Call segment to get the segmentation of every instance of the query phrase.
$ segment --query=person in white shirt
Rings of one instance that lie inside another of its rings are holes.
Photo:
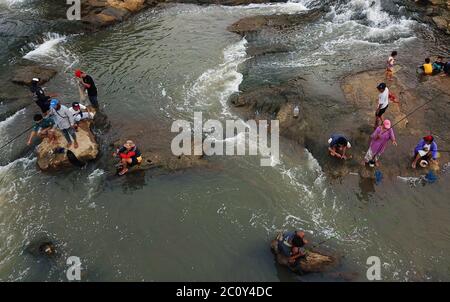
[[[93,119],[94,118],[94,114],[91,112],[89,112],[87,107],[83,105],[78,102],[73,102],[72,105],[73,106],[69,108],[70,113],[73,115],[75,122],[76,123],[78,124],[81,120],[89,119]]]
[[[375,115],[376,116],[374,128],[376,129],[379,125],[379,121],[383,122],[384,121],[383,116],[389,105],[389,90],[386,85],[385,83],[380,83],[377,87],[378,91],[380,92],[378,98],[378,103]]]
[[[63,105],[56,99],[52,99],[50,103],[50,114],[53,118],[57,127],[57,128],[61,130],[68,143],[66,148],[70,148],[72,145],[72,139],[73,141],[74,148],[78,148],[77,138],[75,132],[75,123],[74,118],[67,107]]]

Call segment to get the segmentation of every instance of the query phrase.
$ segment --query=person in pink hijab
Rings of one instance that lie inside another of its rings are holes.
[[[379,166],[379,159],[381,155],[385,150],[388,143],[390,140],[396,147],[397,144],[394,132],[392,128],[391,129],[391,124],[390,120],[384,120],[382,125],[376,128],[376,130],[372,133],[371,137],[370,146],[366,154],[365,159],[365,163],[371,166]]]

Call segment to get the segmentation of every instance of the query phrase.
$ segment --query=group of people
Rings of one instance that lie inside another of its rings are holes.
[[[73,102],[69,108],[61,103],[57,98],[57,94],[46,94],[43,88],[39,86],[40,78],[33,78],[31,84],[30,90],[33,96],[35,102],[41,110],[41,114],[35,114],[33,118],[35,123],[33,127],[27,143],[30,145],[34,137],[44,138],[48,138],[51,143],[56,143],[56,129],[60,130],[67,142],[67,148],[73,147],[78,149],[77,134],[79,122],[86,119],[93,119],[94,113],[90,111],[88,107],[78,102]],[[83,86],[87,92],[91,104],[94,108],[98,108],[97,93],[97,89],[91,76],[79,70],[75,70],[75,75],[78,80],[79,84]]]
[[[77,134],[79,123],[83,120],[94,118],[94,113],[86,106],[77,102],[73,102],[70,107],[64,105],[56,98],[58,94],[46,94],[43,88],[39,86],[40,78],[33,78],[30,90],[34,98],[35,103],[40,107],[41,113],[33,115],[34,125],[28,139],[27,144],[31,145],[34,137],[38,137],[42,139],[47,138],[50,143],[57,143],[57,138],[56,131],[59,130],[63,135],[67,142],[67,148],[73,147],[78,149]],[[119,164],[120,170],[117,174],[122,175],[127,173],[129,168],[141,163],[142,159],[141,153],[133,141],[127,140],[123,146],[117,149],[113,155],[119,159]],[[75,70],[74,74],[80,86],[86,92],[92,107],[98,109],[97,88],[92,77],[81,70]]]
[[[387,110],[390,102],[399,103],[395,95],[390,92],[386,83],[381,83],[376,87],[379,93],[375,117],[374,131],[370,136],[369,148],[364,158],[364,163],[372,167],[379,166],[380,157],[384,152],[390,141],[396,147],[397,142],[393,128],[391,121],[382,117]],[[414,153],[411,166],[415,169],[418,163],[421,167],[425,167],[432,163],[436,163],[438,156],[438,149],[434,138],[431,134],[422,138],[414,149]],[[333,134],[328,141],[328,149],[330,156],[345,160],[351,158],[351,155],[347,155],[347,150],[351,148],[351,144],[345,136],[340,134]],[[450,70],[449,62],[443,63],[443,57],[439,56],[437,61],[431,64],[429,58],[426,61],[428,65],[424,68],[426,75],[431,69],[431,74],[438,72],[443,72],[448,75]],[[394,66],[397,55],[397,51],[393,51],[387,61],[386,76],[387,80],[392,80],[394,72]]]
[[[450,62],[444,62],[444,58],[442,56],[438,56],[435,62],[431,63],[431,59],[430,58],[426,58],[424,64],[419,68],[424,71],[422,72],[426,75],[434,75],[439,74],[443,72],[442,76],[450,76]]]

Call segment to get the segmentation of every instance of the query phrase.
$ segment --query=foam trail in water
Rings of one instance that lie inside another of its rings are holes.
[[[192,87],[188,92],[188,99],[196,102],[195,106],[200,107],[209,106],[219,101],[222,107],[222,115],[227,116],[234,116],[229,112],[227,103],[230,96],[234,93],[239,91],[239,86],[243,80],[243,76],[238,70],[239,65],[243,63],[246,59],[246,49],[247,41],[245,38],[235,44],[232,44],[224,50],[224,62],[216,68],[207,70],[198,78]]]
[[[4,132],[2,131],[7,127],[18,117],[26,113],[26,108],[23,108],[15,113],[4,120],[0,122],[0,132]]]

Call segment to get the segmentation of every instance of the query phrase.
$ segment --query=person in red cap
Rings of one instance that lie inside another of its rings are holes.
[[[412,168],[415,169],[417,165],[417,163],[420,159],[420,162],[425,161],[425,165],[428,163],[432,163],[436,161],[438,156],[438,148],[433,136],[429,135],[422,138],[419,142],[415,148],[414,153],[414,159],[412,163]]]
[[[88,96],[92,106],[95,108],[98,108],[97,91],[97,89],[94,81],[93,78],[82,71],[78,69],[76,70],[75,71],[75,75],[79,80],[80,78],[80,83],[87,91]]]

